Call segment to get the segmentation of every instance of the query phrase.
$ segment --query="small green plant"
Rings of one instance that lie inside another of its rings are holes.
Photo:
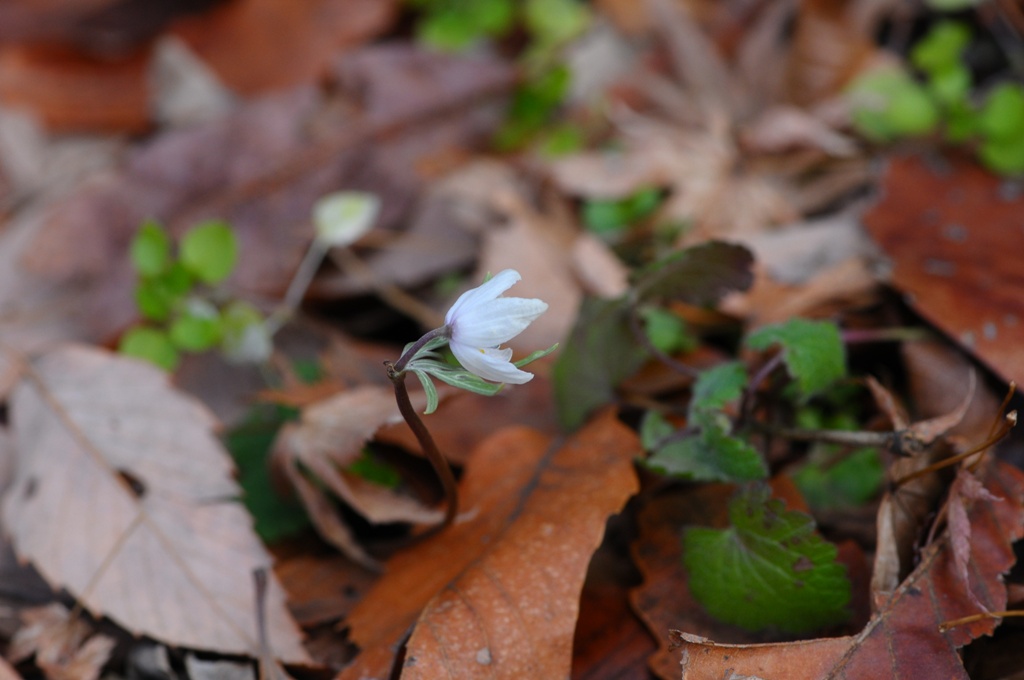
[[[648,408],[640,420],[640,440],[648,455],[641,463],[656,473],[693,482],[724,482],[739,486],[730,506],[730,526],[723,529],[688,528],[684,534],[684,560],[690,574],[690,591],[716,618],[749,628],[801,632],[845,621],[851,589],[843,568],[836,560],[836,548],[816,533],[813,517],[784,509],[780,501],[771,499],[765,480],[778,471],[759,446],[763,434],[793,426],[796,414],[817,412],[821,401],[831,406],[831,395],[846,377],[845,349],[838,328],[830,322],[796,319],[758,329],[738,340],[741,357],[698,371],[670,356],[696,346],[697,338],[686,328],[687,344],[667,343],[661,328],[674,305],[711,306],[731,291],[745,289],[751,282],[752,257],[742,246],[713,242],[673,253],[637,271],[629,292],[618,300],[586,299],[566,348],[554,367],[556,401],[564,424],[576,428],[593,408],[616,398],[615,386],[649,359],[657,358],[694,379],[685,412],[674,406]],[[863,499],[876,490],[867,471],[860,487],[849,489],[849,496]],[[871,461],[857,459],[862,468]],[[821,478],[830,474],[819,467]]]
[[[583,203],[581,217],[584,225],[594,233],[604,236],[615,236],[621,234],[624,229],[652,215],[663,203],[663,192],[655,188],[647,188],[621,199],[588,200]]]
[[[130,257],[139,278],[135,291],[136,304],[145,321],[127,331],[122,337],[119,348],[122,353],[147,360],[169,371],[176,369],[182,352],[202,352],[218,347],[229,359],[254,360],[264,358],[269,354],[269,339],[264,328],[262,312],[243,300],[222,301],[217,286],[230,276],[237,262],[237,240],[230,227],[221,221],[209,221],[195,226],[184,234],[175,253],[170,236],[160,224],[151,220],[141,226],[130,247]]]
[[[536,141],[543,152],[554,155],[575,151],[582,146],[583,140],[579,129],[572,125],[555,123],[556,115],[569,91],[570,73],[561,60],[561,48],[585,30],[591,19],[586,4],[576,0],[406,0],[419,14],[416,30],[419,40],[430,47],[445,51],[462,51],[482,41],[500,39],[515,35],[526,36],[526,45],[520,57],[525,78],[514,94],[505,121],[495,135],[494,142],[498,150],[510,151]]]
[[[950,143],[966,144],[974,148],[980,161],[992,171],[1003,174],[1024,173],[1024,88],[1019,83],[1005,82],[992,88],[982,96],[975,92],[971,74],[963,60],[963,54],[972,39],[970,29],[960,22],[944,21],[935,25],[911,50],[910,60],[921,79],[901,67],[893,66],[865,74],[852,83],[848,91],[852,106],[853,124],[867,138],[877,142],[890,142],[901,138],[939,133]]]

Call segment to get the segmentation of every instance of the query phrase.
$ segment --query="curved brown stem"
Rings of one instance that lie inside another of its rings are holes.
[[[420,418],[412,404],[405,383],[405,374],[397,369],[390,362],[386,362],[388,377],[393,383],[399,411],[413,432],[442,484],[446,502],[446,512],[439,529],[446,528],[452,524],[458,512],[458,489],[454,475],[447,461],[440,452],[428,430]]]

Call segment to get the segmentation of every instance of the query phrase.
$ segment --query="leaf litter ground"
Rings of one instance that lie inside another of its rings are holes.
[[[879,294],[857,223],[870,154],[824,106],[848,78],[880,54],[864,14],[813,1],[786,12],[736,3],[597,3],[610,24],[604,49],[625,49],[607,93],[630,113],[584,129],[612,145],[550,162],[475,159],[475,144],[501,121],[500,101],[514,86],[514,68],[499,56],[446,57],[405,44],[358,45],[395,27],[395,4],[320,1],[300,10],[272,0],[246,0],[153,27],[113,13],[119,39],[147,49],[103,64],[73,49],[61,60],[26,43],[46,16],[50,38],[85,46],[98,35],[76,20],[105,2],[59,12],[30,2],[0,10],[0,101],[30,108],[49,130],[149,131],[143,141],[86,146],[4,115],[0,127],[35,133],[1,136],[0,392],[6,403],[0,450],[12,474],[4,496],[2,522],[19,557],[116,631],[106,638],[79,609],[26,609],[19,632],[4,630],[19,668],[0,667],[0,676],[96,677],[111,651],[142,648],[125,632],[150,638],[199,678],[193,648],[236,657],[274,653],[302,677],[625,677],[720,677],[727,672],[760,677],[965,677],[962,648],[977,637],[1004,632],[991,617],[957,624],[956,618],[1009,607],[1003,576],[1013,564],[1012,542],[1020,538],[1022,483],[1017,469],[986,455],[977,477],[965,468],[918,486],[938,495],[917,514],[908,489],[889,489],[885,502],[905,528],[891,534],[809,507],[779,461],[797,449],[766,443],[773,493],[791,509],[815,514],[852,582],[849,623],[825,630],[834,637],[798,641],[775,630],[755,634],[713,618],[692,592],[681,541],[685,525],[725,529],[733,485],[670,482],[639,466],[638,414],[655,403],[665,410],[663,437],[683,421],[698,370],[752,357],[729,340],[741,330],[800,316],[841,320],[852,362],[919,406],[916,422],[891,420],[893,430],[917,439],[926,417],[941,417],[940,430],[966,417],[954,404],[928,406],[929,390],[960,394],[963,383],[934,388],[951,364],[923,364],[910,341],[899,353],[850,340],[916,318]],[[261,487],[298,494],[318,531],[275,546],[278,563],[264,615],[270,640],[259,642],[249,572],[271,559],[252,531],[212,418],[200,402],[235,421],[264,380],[258,371],[201,363],[178,376],[199,398],[187,396],[150,369],[95,348],[54,346],[63,340],[111,345],[135,316],[126,245],[142,219],[157,216],[179,234],[201,217],[227,218],[241,237],[240,265],[228,289],[262,304],[279,297],[311,236],[310,203],[329,189],[373,190],[385,203],[379,225],[353,253],[333,253],[307,298],[306,315],[334,325],[305,326],[280,346],[293,359],[323,363],[330,395],[277,384],[274,398],[298,405],[301,415],[277,439],[278,466]],[[893,285],[918,312],[983,361],[1002,378],[1015,378],[1013,261],[995,224],[1012,213],[1020,192],[957,157],[948,164],[930,156],[892,161],[865,223],[894,263]],[[588,356],[575,392],[541,379],[493,399],[450,397],[428,424],[462,473],[463,514],[451,529],[418,540],[404,525],[431,523],[437,494],[413,439],[369,370],[442,313],[455,277],[476,269],[464,284],[509,266],[524,274],[522,295],[547,299],[552,312],[513,345],[519,352],[561,341]],[[705,343],[674,353],[675,369],[653,363],[628,324],[636,302],[660,305]],[[205,108],[176,107],[169,89],[149,108],[144,74],[183,44],[204,83]],[[642,190],[665,201],[619,233],[587,232],[580,223]],[[980,443],[998,412],[998,382],[981,379],[982,425],[957,435],[925,433],[948,452]],[[375,486],[351,470],[364,455],[413,471],[397,489]],[[813,349],[781,357],[810,392],[832,381]],[[744,248],[686,265],[708,239],[736,240],[757,254],[752,269]],[[268,20],[291,49],[279,60],[263,47]],[[714,418],[740,416],[750,394],[716,403]],[[607,332],[569,334],[580,318],[604,320]],[[761,350],[779,340],[768,327],[748,347]],[[668,254],[659,276],[646,273],[638,265]],[[605,601],[621,623],[594,624]],[[557,402],[563,421],[582,427],[571,436],[557,432]],[[1020,444],[1011,438],[999,455],[1021,461]],[[704,429],[735,443],[732,433],[705,420]],[[665,239],[658,225],[691,225]],[[764,40],[791,27],[793,42]],[[926,530],[937,514],[941,527],[929,542]],[[620,36],[650,36],[646,48]],[[724,296],[720,312],[702,308]]]

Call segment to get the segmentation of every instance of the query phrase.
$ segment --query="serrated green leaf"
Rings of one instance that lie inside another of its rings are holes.
[[[836,562],[837,549],[815,533],[813,520],[803,513],[786,510],[781,501],[770,498],[767,487],[759,485],[738,494],[729,504],[731,527],[727,529],[688,528],[683,534],[684,563],[689,573],[689,587],[695,598],[717,619],[751,630],[776,629],[793,633],[806,632],[846,621],[851,588],[843,566]]]
[[[148,220],[142,224],[132,241],[130,248],[130,258],[137,272],[145,277],[155,277],[165,271],[170,264],[171,241],[169,236],[160,224],[153,220]]]
[[[796,381],[800,391],[805,397],[819,392],[845,376],[845,350],[838,328],[830,322],[793,319],[783,323],[764,327],[747,336],[745,341],[748,347],[757,350],[764,350],[775,344],[781,345],[783,360],[790,374]]]
[[[769,471],[760,453],[746,442],[728,434],[720,424],[708,418],[701,425],[700,431],[688,437],[667,441],[657,448],[646,461],[646,465],[660,473],[695,481],[745,482],[764,479]],[[661,416],[649,414],[645,417],[644,426],[649,441],[659,434],[664,442],[664,427],[655,420]],[[647,423],[654,417],[655,422]]]
[[[629,328],[629,303],[626,299],[610,300],[586,297],[583,302],[572,332],[553,368],[554,394],[561,424],[568,429],[574,429],[583,423],[592,410],[613,400],[616,385],[641,367],[648,354],[633,336]]]
[[[749,250],[742,246],[716,241],[712,241],[678,251],[640,270],[635,277],[635,296],[640,303],[670,300],[677,300],[695,305],[704,306],[714,304],[729,292],[747,290],[753,281],[752,267],[753,258]]]
[[[160,330],[148,327],[135,327],[126,332],[121,338],[118,350],[121,354],[145,360],[167,371],[173,371],[177,366],[180,358],[177,351],[166,334]]]
[[[423,387],[427,399],[427,403],[424,414],[429,415],[436,411],[439,401],[438,392],[429,375],[422,371],[418,370],[412,370],[413,374],[417,377]]]
[[[727,404],[740,398],[749,378],[744,364],[739,361],[732,361],[723,363],[701,372],[694,385],[690,406],[691,420],[698,411],[720,410]]]
[[[227,278],[234,268],[237,258],[237,240],[229,225],[220,221],[209,221],[196,226],[187,231],[182,239],[180,247],[182,264],[201,281],[208,284],[216,284]]]

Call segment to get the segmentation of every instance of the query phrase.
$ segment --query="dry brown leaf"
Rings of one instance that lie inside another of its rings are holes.
[[[3,522],[19,556],[32,562],[53,586],[65,588],[97,616],[108,616],[129,631],[175,645],[236,654],[256,654],[257,650],[251,571],[271,561],[252,528],[252,520],[240,503],[231,460],[214,435],[215,422],[202,405],[171,388],[166,374],[150,365],[95,349],[71,346],[40,357],[13,392],[10,404],[16,459],[15,477],[3,501]],[[268,599],[268,624],[277,655],[288,662],[306,662],[300,633],[287,611],[281,586],[273,580]]]
[[[570,263],[572,244],[576,237],[575,228],[560,215],[536,211],[519,196],[509,192],[499,196],[495,203],[507,215],[509,222],[506,226],[494,228],[485,235],[478,270],[473,285],[482,280],[486,274],[512,267],[520,272],[522,279],[508,294],[518,297],[543,299],[548,305],[548,310],[508,344],[516,350],[529,350],[548,347],[565,339],[571,329],[583,295],[581,286],[573,272]]]
[[[883,496],[877,515],[877,534],[875,560],[872,576],[872,590],[876,599],[887,597],[910,571],[917,548],[924,540],[922,532],[944,486],[938,474],[928,474],[911,478],[906,483]],[[949,413],[911,424],[893,395],[870,375],[865,381],[879,408],[892,421],[894,432],[890,448],[899,455],[891,462],[888,472],[891,479],[898,480],[926,468],[947,453],[945,446],[931,446],[936,440],[961,421],[973,398],[975,382],[972,371],[968,390],[960,404]]]
[[[358,562],[374,569],[377,564],[358,544],[340,518],[327,491],[332,493],[373,523],[405,522],[416,523],[434,523],[442,518],[443,512],[428,508],[415,499],[345,471],[360,456],[363,446],[384,425],[402,420],[391,387],[362,386],[339,394],[305,409],[299,422],[286,424],[276,438],[272,455],[275,465],[284,470],[323,537]],[[310,482],[300,467],[312,473],[324,488]]]
[[[812,104],[835,95],[863,66],[877,51],[872,35],[866,27],[856,21],[857,3],[843,0],[801,0],[791,38],[792,44],[785,69],[787,94],[792,101],[801,106]]]
[[[351,639],[363,651],[338,679],[387,678],[397,648],[412,625],[414,629],[405,650],[403,678],[513,678],[517,680],[559,678],[568,676],[580,592],[591,555],[601,541],[608,515],[618,511],[637,487],[632,460],[640,448],[635,435],[608,412],[566,441],[554,443],[547,437],[522,427],[503,430],[481,444],[468,463],[462,482],[462,498],[471,517],[393,557],[387,572],[347,618]]]
[[[828,678],[888,678],[912,680],[919,678],[967,678],[957,650],[975,638],[993,632],[999,619],[985,618],[941,632],[941,624],[985,610],[998,611],[1006,607],[1006,587],[1001,577],[1016,560],[1010,544],[1024,533],[1024,473],[998,461],[991,470],[984,487],[1001,501],[978,500],[968,512],[972,524],[969,586],[960,577],[947,536],[926,547],[916,568],[884,604],[861,632],[854,636],[765,645],[723,645],[693,636],[677,636],[683,659],[682,678],[689,680],[751,676],[771,680],[818,680]]]
[[[30,110],[50,129],[64,132],[75,131],[95,131],[140,133],[149,127],[149,96],[146,72],[150,50],[144,49],[116,58],[99,58],[65,47],[8,45],[0,48],[0,100],[5,106]]]
[[[1024,353],[1017,351],[1024,338],[1024,305],[1017,292],[1022,286],[1022,273],[1018,256],[1021,241],[1020,218],[1024,197],[1017,188],[986,171],[972,159],[957,156],[941,162],[917,158],[899,158],[891,160],[885,176],[878,204],[864,217],[866,227],[893,263],[891,278],[893,285],[902,291],[907,302],[1007,380],[1024,381]]]
[[[34,655],[36,664],[49,680],[95,680],[108,660],[116,642],[113,638],[95,632],[93,627],[81,617],[72,617],[65,605],[53,603],[48,605],[25,610],[20,614],[24,625],[14,635],[8,655],[16,663],[23,661]]]
[[[186,42],[207,65],[233,90],[242,94],[260,93],[312,82],[323,76],[340,51],[371,39],[388,28],[396,17],[397,3],[393,0],[316,0],[300,2],[285,0],[236,0],[202,14],[181,19],[171,28],[171,32]]]

